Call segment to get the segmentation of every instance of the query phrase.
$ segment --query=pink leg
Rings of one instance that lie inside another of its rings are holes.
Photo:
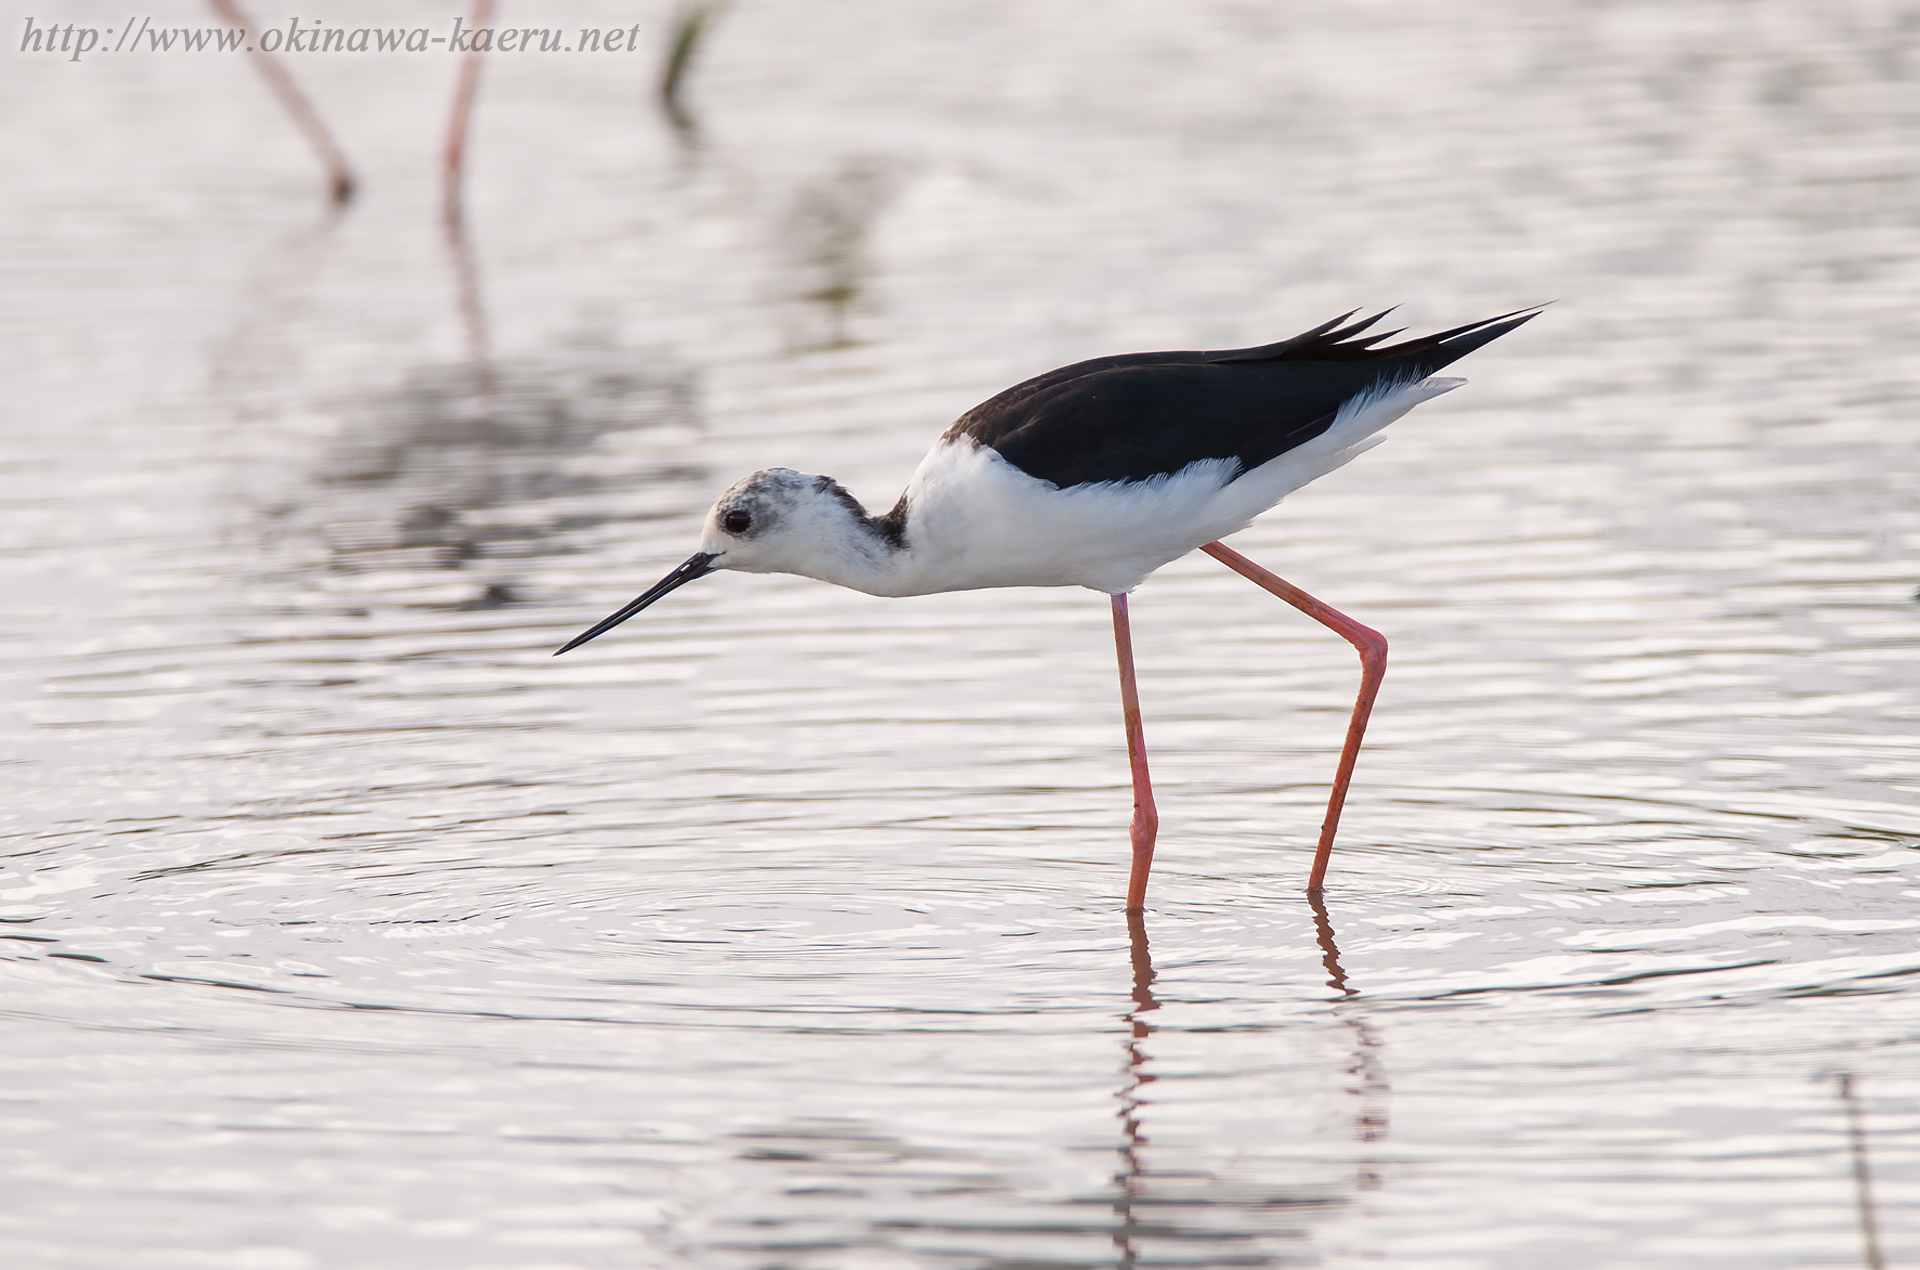
[[[491,412],[494,386],[488,327],[474,251],[464,212],[464,173],[468,138],[485,50],[467,49],[460,66],[442,159],[442,223],[452,258],[459,309],[466,332],[478,411]],[[494,0],[473,0],[468,26],[472,30],[490,29],[494,10]]]
[[[1146,756],[1134,665],[1126,594],[1115,594],[1111,596],[1116,648],[1118,658],[1124,721],[1134,797],[1134,807],[1130,830],[1132,859],[1125,912],[1138,913],[1144,910],[1144,900],[1157,832],[1158,819],[1153,799]]]
[[[466,142],[484,51],[468,49],[460,67],[451,117],[443,154],[442,217],[448,227],[459,227],[463,219],[463,183]],[[469,26],[474,29],[490,28],[493,13],[493,0],[474,0]]]
[[[354,189],[354,179],[342,153],[316,112],[282,63],[263,47],[259,33],[249,17],[235,0],[210,0],[211,6],[223,20],[244,34],[255,63],[270,87],[319,155],[327,171],[332,203],[344,206],[350,199]]]
[[[1337,828],[1370,713],[1385,672],[1387,641],[1381,634],[1349,618],[1216,541],[1200,549],[1349,640],[1358,650],[1362,665],[1362,680],[1337,770],[1308,886],[1309,892],[1320,892],[1324,881]]]

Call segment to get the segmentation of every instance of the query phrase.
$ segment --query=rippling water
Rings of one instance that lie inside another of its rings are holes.
[[[0,285],[7,446],[0,465],[6,864],[0,875],[5,1261],[19,1267],[1038,1267],[1042,1266],[1785,1267],[1911,1264],[1920,1254],[1920,476],[1913,349],[1920,334],[1920,15],[1896,0],[1168,6],[740,3],[713,27],[691,83],[696,132],[676,138],[646,98],[655,55],[496,57],[486,65],[469,194],[479,329],[463,316],[432,169],[454,66],[444,55],[295,59],[365,187],[343,215],[244,61],[209,57],[8,58]],[[1235,545],[1391,636],[1395,652],[1322,908],[1300,892],[1356,669],[1348,647],[1201,557],[1145,583],[1133,607],[1164,828],[1145,922],[1120,916],[1128,797],[1104,602],[1088,592],[1006,591],[881,601],[782,576],[711,578],[561,662],[548,652],[685,556],[716,490],[761,465],[829,472],[884,505],[945,422],[1008,383],[1062,362],[1126,349],[1254,344],[1370,303],[1430,329],[1554,298],[1549,314],[1465,363],[1471,385],[1396,425],[1390,444],[1287,502]],[[450,23],[457,5],[340,5],[328,21]],[[577,4],[567,23],[631,23],[628,9]]]

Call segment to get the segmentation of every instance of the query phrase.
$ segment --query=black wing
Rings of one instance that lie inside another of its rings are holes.
[[[1145,480],[1204,459],[1233,458],[1241,474],[1325,432],[1343,403],[1380,382],[1416,382],[1536,316],[1537,310],[1524,310],[1381,348],[1372,347],[1400,332],[1362,336],[1384,313],[1345,326],[1352,312],[1277,344],[1240,350],[1163,352],[1112,356],[1063,367],[1016,385],[964,414],[945,435],[990,446],[1021,470],[1061,487],[1097,482]]]

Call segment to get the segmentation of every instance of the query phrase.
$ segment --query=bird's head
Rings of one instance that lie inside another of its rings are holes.
[[[865,514],[856,500],[833,480],[777,467],[754,473],[725,490],[706,518],[699,551],[629,604],[558,649],[563,653],[614,627],[682,585],[721,569],[760,573],[783,572],[815,577],[830,576],[830,556],[848,550],[850,526]]]
[[[823,552],[835,550],[845,539],[848,522],[864,514],[858,503],[832,479],[781,468],[758,471],[724,491],[708,515],[701,540],[701,552],[708,557],[712,568],[760,573],[781,572],[820,577],[816,567]]]

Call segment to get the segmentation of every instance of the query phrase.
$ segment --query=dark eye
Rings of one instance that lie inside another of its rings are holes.
[[[721,518],[721,525],[727,532],[738,535],[745,532],[751,527],[752,521],[750,514],[743,510],[728,510]]]

